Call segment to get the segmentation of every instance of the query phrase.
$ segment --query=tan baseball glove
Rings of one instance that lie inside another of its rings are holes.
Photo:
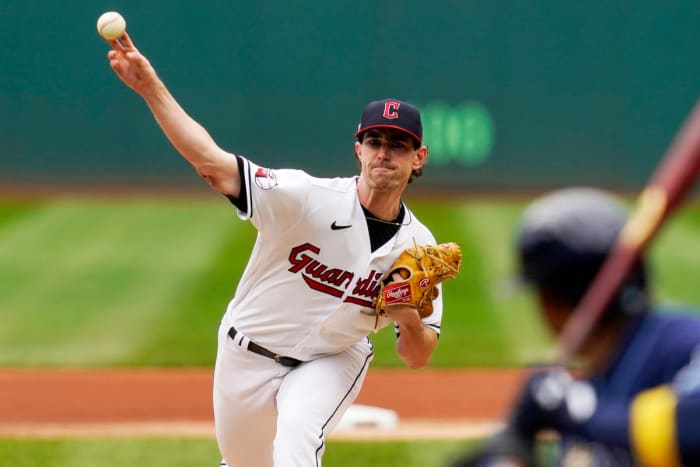
[[[383,314],[386,309],[395,306],[410,306],[417,309],[421,318],[429,316],[433,311],[432,301],[438,297],[439,291],[436,286],[446,280],[455,277],[460,268],[462,255],[460,247],[455,243],[445,243],[438,245],[416,245],[403,251],[383,278],[379,293],[375,299],[375,309],[378,314]],[[402,279],[397,281],[394,277],[394,273],[399,273]]]

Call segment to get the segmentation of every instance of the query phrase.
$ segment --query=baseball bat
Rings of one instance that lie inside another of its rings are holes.
[[[639,196],[635,208],[626,221],[611,251],[559,335],[557,354],[557,363],[563,366],[567,365],[583,344],[644,250],[671,214],[691,191],[692,186],[700,173],[700,102],[699,100],[673,139],[671,144],[661,159],[648,183]]]

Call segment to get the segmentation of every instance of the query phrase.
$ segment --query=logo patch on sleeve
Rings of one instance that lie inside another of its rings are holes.
[[[276,176],[274,171],[269,169],[260,167],[257,170],[254,176],[255,183],[260,189],[265,190],[269,190],[277,186],[277,181]]]

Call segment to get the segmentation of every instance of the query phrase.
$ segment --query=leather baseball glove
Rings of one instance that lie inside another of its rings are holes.
[[[455,277],[460,268],[462,255],[460,247],[455,243],[444,243],[439,245],[416,245],[403,251],[394,263],[382,281],[379,292],[375,300],[375,309],[378,314],[383,314],[386,309],[395,306],[410,306],[417,309],[421,318],[429,316],[433,311],[432,301],[438,297],[439,291],[436,286],[446,280]],[[398,273],[402,280],[397,280],[394,273]]]

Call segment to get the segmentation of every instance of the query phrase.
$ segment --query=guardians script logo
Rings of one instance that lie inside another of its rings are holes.
[[[355,274],[349,271],[338,268],[333,268],[321,262],[316,255],[320,254],[320,248],[310,243],[305,243],[292,249],[288,259],[291,265],[288,270],[293,273],[299,274],[311,289],[339,298],[343,297],[347,289],[353,282]],[[345,297],[343,301],[366,307],[373,308],[372,299],[379,294],[381,273],[371,269],[367,278],[358,278],[351,292]]]

